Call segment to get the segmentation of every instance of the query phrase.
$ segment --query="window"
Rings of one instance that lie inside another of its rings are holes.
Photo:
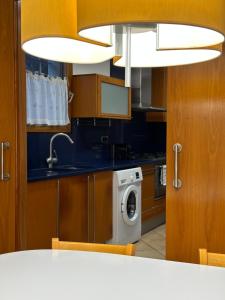
[[[26,54],[26,59],[25,57],[26,63],[26,70],[33,72],[37,72],[38,73],[47,75],[52,76],[58,76],[63,78],[65,74],[65,65],[62,63],[51,61],[46,60],[31,56],[31,55]]]
[[[65,103],[63,99],[59,96],[60,97],[56,97],[56,102],[50,100],[49,102],[43,101],[43,102],[48,103],[56,103],[54,108],[49,107],[42,108],[43,105],[42,101],[35,102],[35,105],[31,104],[32,100],[27,102],[27,115],[28,131],[48,132],[53,130],[57,131],[59,128],[59,131],[68,131],[70,127],[69,120],[70,111],[69,107],[61,107],[60,103]],[[60,86],[64,86],[65,91],[65,82],[64,78],[70,74],[70,67],[68,70],[68,65],[58,62],[41,59],[30,55],[26,54],[25,59],[26,71],[29,71],[36,75],[35,76],[43,75],[47,77],[61,77],[62,79],[62,84],[60,81]],[[46,123],[46,111],[52,110],[53,111],[52,115],[55,115],[55,111],[62,112],[56,115],[56,120],[52,120],[55,122],[51,122],[48,118]],[[27,75],[28,84],[27,87],[30,92],[30,80],[28,79],[32,75]],[[27,99],[36,99],[35,97],[31,97],[27,89]],[[58,93],[58,84],[55,96],[56,95],[65,95],[65,92],[61,93]],[[38,87],[41,93],[46,90]],[[31,115],[37,117],[38,115],[38,122],[36,118],[30,118]],[[47,82],[55,86],[52,81]],[[53,78],[52,80],[59,80],[57,78]],[[39,95],[40,99],[44,99],[43,97]],[[41,81],[45,81],[43,78]],[[52,97],[48,98],[48,99],[52,99]],[[61,114],[64,116],[61,118]],[[34,108],[37,107],[37,110]],[[32,106],[32,110],[30,109]],[[60,109],[57,108],[60,107]]]

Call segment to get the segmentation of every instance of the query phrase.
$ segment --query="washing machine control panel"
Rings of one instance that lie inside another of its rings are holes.
[[[143,179],[142,172],[141,168],[137,168],[133,169],[130,169],[118,171],[114,172],[114,176],[117,178],[117,182],[118,186],[122,186],[133,183],[141,182]]]

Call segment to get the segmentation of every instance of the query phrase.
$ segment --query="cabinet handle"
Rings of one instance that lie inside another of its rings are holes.
[[[174,176],[173,185],[175,189],[180,189],[182,186],[182,182],[180,178],[179,180],[179,174],[178,174],[179,169],[178,160],[178,152],[179,154],[182,150],[182,145],[178,143],[176,143],[175,145],[174,143],[173,150],[175,154],[174,159]]]
[[[94,188],[93,195],[94,193],[93,198],[93,205],[94,203],[93,208],[94,215],[93,213],[94,232],[94,242],[96,242],[96,223],[95,225],[96,219],[96,211],[95,213],[96,205],[95,201],[96,199],[95,192],[96,188],[95,183],[96,185],[96,177],[97,176],[93,175],[94,183]]]
[[[10,147],[10,143],[8,142],[1,142],[1,173],[0,180],[3,181],[8,181],[10,179],[10,175],[9,173],[5,173],[5,160],[4,153],[6,149],[7,151]]]
[[[57,225],[56,223],[57,229],[56,229],[57,231],[57,236],[60,240],[60,180],[57,180],[57,213],[56,211],[57,215]]]
[[[90,176],[88,176],[88,209],[87,207],[88,211],[88,242],[90,242]]]
[[[74,93],[70,91],[69,94],[68,104],[69,103],[71,103],[74,97]]]

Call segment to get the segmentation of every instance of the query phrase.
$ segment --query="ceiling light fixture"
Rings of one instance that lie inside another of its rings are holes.
[[[80,36],[112,47],[115,52],[114,65],[126,67],[126,85],[130,86],[130,67],[154,67],[179,65],[195,63],[209,60],[218,57],[221,53],[222,49],[221,45],[224,41],[225,29],[225,17],[224,19],[225,4],[224,0],[216,0],[207,2],[203,0],[137,0],[115,0],[111,1],[97,0],[77,0],[78,30]]]
[[[113,47],[102,47],[102,43],[90,41],[89,40],[81,37],[77,34],[77,0],[21,0],[21,23],[22,47],[25,52],[31,55],[45,59],[69,63],[75,63],[86,64],[99,63],[110,59],[115,55],[115,51]]]

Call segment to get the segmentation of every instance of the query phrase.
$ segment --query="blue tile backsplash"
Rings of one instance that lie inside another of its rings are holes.
[[[134,113],[131,121],[121,120],[79,119],[78,123],[76,119],[72,120],[72,131],[70,135],[75,142],[72,146],[64,137],[58,137],[54,142],[54,148],[57,153],[59,162],[58,165],[76,165],[76,163],[83,163],[87,165],[95,165],[112,161],[112,148],[113,144],[120,145],[128,145],[132,152],[137,153],[164,152],[166,151],[166,123],[149,123],[145,122],[145,113]],[[32,169],[47,168],[46,159],[49,155],[49,143],[50,139],[53,134],[43,133],[28,133],[28,170]]]

